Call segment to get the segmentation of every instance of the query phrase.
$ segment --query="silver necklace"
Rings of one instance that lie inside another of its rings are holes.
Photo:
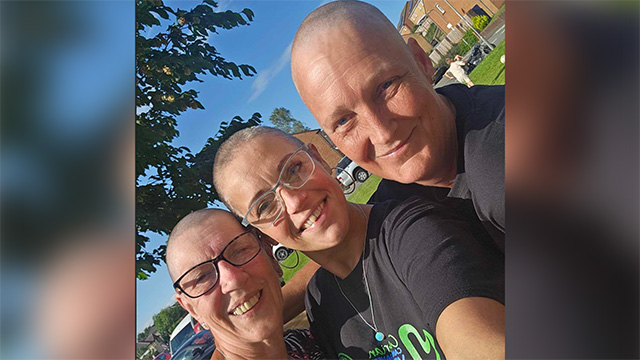
[[[385,336],[380,330],[379,332],[375,319],[374,310],[370,293],[368,282],[366,275],[366,270],[364,254],[365,246],[363,246],[362,264],[363,272],[363,276],[366,288],[367,296],[369,301],[371,312],[373,325],[370,324],[362,315],[344,292],[342,289],[336,276],[334,274],[334,278],[339,289],[343,296],[349,303],[366,325],[368,325],[375,333],[375,339],[379,342],[383,340]],[[356,205],[362,214],[366,225],[366,216],[360,205]]]
[[[217,349],[225,359],[230,360],[221,350],[222,349],[218,348]]]

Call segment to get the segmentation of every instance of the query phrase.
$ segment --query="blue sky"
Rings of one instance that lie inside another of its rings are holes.
[[[203,83],[196,84],[194,88],[199,91],[199,100],[204,106],[205,110],[189,110],[178,118],[180,137],[174,142],[178,146],[188,146],[194,153],[203,148],[207,138],[216,134],[222,121],[229,121],[237,115],[247,120],[255,111],[262,115],[263,122],[268,124],[268,118],[275,107],[284,107],[290,110],[292,115],[311,128],[319,127],[298,95],[291,79],[289,50],[297,27],[308,14],[326,1],[275,1],[269,0],[239,1],[221,0],[219,8],[239,11],[247,7],[254,12],[255,18],[251,25],[224,31],[211,37],[211,42],[225,58],[238,64],[248,64],[256,67],[257,75],[239,80],[230,80],[208,76]],[[172,286],[164,263],[148,280],[137,281],[137,333],[152,323],[152,315],[174,302]],[[367,1],[378,7],[395,25],[405,2],[397,0]],[[190,9],[200,2],[176,1],[164,1],[173,8]],[[166,237],[152,235],[148,248],[152,249],[166,242]]]

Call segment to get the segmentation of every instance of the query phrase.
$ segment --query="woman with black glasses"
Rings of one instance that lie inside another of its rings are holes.
[[[313,145],[306,146],[297,139],[279,130],[266,127],[253,127],[238,132],[220,146],[214,164],[214,185],[225,204],[243,219],[243,223],[252,225],[287,247],[302,251],[322,267],[310,281],[307,291],[306,306],[314,338],[329,357],[342,359],[445,358],[504,358],[504,255],[495,245],[478,220],[473,218],[471,204],[466,202],[434,203],[416,197],[401,203],[390,201],[371,206],[349,203],[345,198],[342,184],[332,177],[332,170]]]
[[[279,281],[282,272],[271,252],[271,245],[260,237],[257,231],[243,227],[230,212],[216,209],[203,209],[190,214],[181,220],[172,231],[167,245],[166,260],[178,303],[212,332],[217,347],[211,359],[316,359],[323,358],[308,331],[302,330],[289,331],[283,335],[282,298]]]

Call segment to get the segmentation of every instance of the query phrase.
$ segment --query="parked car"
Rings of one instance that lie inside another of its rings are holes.
[[[276,259],[280,262],[285,260],[294,250],[288,248],[280,244],[278,244],[273,246],[273,253]]]
[[[170,347],[170,353],[175,354],[177,349],[190,338],[195,334],[195,332],[192,323],[192,316],[189,314],[187,314],[174,329],[171,334],[169,343]]]
[[[340,169],[349,174],[352,179],[351,180],[347,177],[340,178],[341,173],[338,171],[338,176],[343,184],[348,187],[353,180],[357,181],[362,182],[366,181],[369,176],[368,172],[359,166],[348,157],[344,156],[338,163],[336,167]]]
[[[484,44],[480,43],[476,43],[471,49],[470,54],[468,58],[465,62],[466,63],[463,67],[466,73],[468,74],[475,69],[476,66],[491,52],[491,48]]]
[[[163,351],[163,352],[154,357],[153,360],[170,360],[171,358],[171,354],[167,351]]]
[[[213,336],[210,330],[204,330],[194,335],[175,351],[171,359],[172,360],[209,360],[216,348]]]

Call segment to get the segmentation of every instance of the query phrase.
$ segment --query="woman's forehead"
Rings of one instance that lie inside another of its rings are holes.
[[[291,154],[297,150],[297,146],[281,136],[265,134],[251,140],[238,149],[235,157],[228,167],[224,177],[226,178],[224,188],[225,196],[238,211],[246,211],[248,199],[254,198],[256,194],[260,194],[272,188],[275,184],[279,175],[280,169]]]
[[[273,133],[267,133],[258,136],[248,141],[246,147],[253,152],[268,154],[274,156],[283,155],[292,151],[294,151],[299,147],[290,140],[283,136]]]

